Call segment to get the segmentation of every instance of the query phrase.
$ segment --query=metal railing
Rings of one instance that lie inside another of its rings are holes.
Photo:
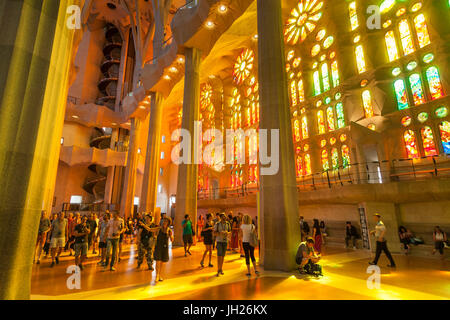
[[[113,211],[118,210],[118,206],[115,204],[103,204],[87,203],[77,204],[63,203],[62,207],[62,211],[65,212],[105,212],[106,210]]]
[[[338,188],[348,185],[359,184],[380,184],[389,182],[410,181],[420,181],[439,178],[450,178],[450,154],[412,159],[401,159],[359,163],[352,163],[345,168],[341,167],[320,172],[297,178],[297,188],[299,192]],[[205,190],[199,190],[198,195],[198,200],[212,200],[244,197],[252,194],[256,194],[259,190],[259,183],[245,184],[235,188],[220,188]]]

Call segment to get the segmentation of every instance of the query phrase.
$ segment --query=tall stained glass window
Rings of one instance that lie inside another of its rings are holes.
[[[421,129],[421,133],[423,145],[425,156],[433,156],[438,154],[435,144],[433,134],[431,127],[427,126],[425,126],[425,127]]]
[[[403,80],[399,79],[394,82],[394,87],[397,100],[398,108],[400,111],[409,107],[408,101],[406,87],[405,89],[405,84]]]
[[[338,69],[338,65],[337,61],[333,61],[331,65],[332,80],[333,86],[334,87],[335,87],[339,86],[340,82],[339,72]]]
[[[362,73],[366,71],[366,64],[365,60],[363,47],[362,45],[358,45],[355,49],[355,52],[357,64],[358,73]]]
[[[296,165],[297,177],[301,177],[303,173],[303,169],[302,158],[300,155],[298,156],[297,157]]]
[[[343,104],[340,102],[336,104],[337,123],[338,128],[340,129],[344,127],[345,127],[345,120]]]
[[[357,29],[359,25],[357,13],[356,6],[356,1],[354,1],[349,4],[349,14],[351,26],[351,29],[352,31]]]
[[[404,19],[400,21],[399,25],[399,29],[402,46],[404,54],[404,55],[408,55],[414,52],[415,50],[413,40],[411,36],[410,28],[407,19]]]
[[[419,156],[416,139],[414,131],[410,130],[406,130],[404,134],[404,141],[407,153],[408,158],[418,158]]]
[[[337,148],[333,148],[331,152],[332,163],[332,167],[334,171],[335,170],[339,169],[339,153]]]
[[[319,71],[315,71],[313,74],[314,89],[314,93],[315,95],[319,95],[321,94],[321,90],[320,77]]]
[[[330,131],[334,131],[335,129],[335,124],[334,111],[332,106],[331,106],[327,108],[327,116],[328,130]]]
[[[385,34],[385,40],[389,61],[393,61],[399,59],[399,55],[398,52],[395,38],[394,33],[393,31],[390,31]]]
[[[369,90],[365,90],[362,94],[362,98],[365,115],[366,118],[370,118],[374,116],[373,106],[372,103],[372,99],[371,94]]]
[[[304,139],[308,139],[309,137],[308,127],[307,120],[306,116],[305,115],[302,119],[302,138]]]
[[[299,120],[296,119],[294,122],[294,138],[296,142],[299,142],[301,137],[300,136],[300,125]]]
[[[323,65],[322,63],[321,70],[322,74],[323,86],[324,92],[330,90],[330,83],[329,78],[328,65],[329,64],[325,63]]]
[[[444,151],[446,154],[450,154],[450,122],[448,121],[443,121],[439,126],[440,130],[441,140]]]
[[[427,79],[431,95],[433,100],[436,99],[440,98],[444,96],[444,94],[440,78],[439,72],[437,68],[433,66],[427,69],[426,72]]]
[[[421,78],[419,74],[415,73],[410,76],[409,79],[410,84],[412,93],[413,95],[414,104],[417,105],[422,104],[426,102],[425,100]]]
[[[299,101],[300,103],[305,101],[305,97],[304,88],[303,80],[301,78],[298,82],[298,91]]]
[[[349,167],[350,163],[350,151],[348,146],[346,145],[342,145],[341,150],[342,156],[343,168],[345,168]]]
[[[425,16],[422,14],[420,14],[414,18],[414,23],[418,41],[420,48],[422,48],[430,44],[431,43],[430,38],[428,31],[427,25],[425,20]]]
[[[321,110],[320,109],[317,113],[317,117],[318,131],[319,134],[324,134],[326,131],[324,115],[324,112]]]
[[[306,154],[304,157],[304,174],[306,175],[310,175],[312,174],[311,163],[311,158],[309,154]]]
[[[291,104],[292,106],[296,106],[298,104],[297,97],[297,85],[296,80],[292,80],[290,84],[290,92]]]
[[[329,164],[328,155],[328,151],[324,149],[321,154],[321,159],[323,170],[326,171],[330,169]]]

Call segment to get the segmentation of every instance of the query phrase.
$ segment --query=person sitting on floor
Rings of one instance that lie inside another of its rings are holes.
[[[309,274],[317,276],[322,275],[322,267],[318,263],[320,259],[320,254],[316,254],[314,250],[314,240],[312,237],[308,237],[305,242],[300,243],[296,256],[296,262],[299,266],[299,272],[302,274]]]

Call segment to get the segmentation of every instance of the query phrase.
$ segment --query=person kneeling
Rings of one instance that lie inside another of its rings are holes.
[[[320,254],[316,254],[314,250],[314,238],[308,237],[305,242],[300,243],[296,256],[296,263],[299,264],[299,272],[302,274],[310,274],[316,276],[322,276],[322,267],[318,263],[320,259]]]

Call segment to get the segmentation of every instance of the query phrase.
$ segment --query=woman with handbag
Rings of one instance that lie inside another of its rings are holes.
[[[201,232],[201,237],[203,237],[203,241],[205,245],[206,248],[201,261],[200,264],[203,269],[204,266],[204,261],[207,254],[209,253],[209,262],[208,267],[213,267],[212,262],[211,264],[212,257],[213,235],[214,224],[212,215],[209,212],[206,217],[207,220],[203,229]]]
[[[246,275],[251,277],[250,262],[250,258],[253,263],[255,274],[259,276],[259,272],[257,269],[256,260],[254,254],[255,247],[258,245],[258,240],[255,226],[252,223],[251,217],[248,215],[244,215],[243,222],[240,227],[240,232],[242,236],[243,246],[244,249],[247,268],[248,273]]]

